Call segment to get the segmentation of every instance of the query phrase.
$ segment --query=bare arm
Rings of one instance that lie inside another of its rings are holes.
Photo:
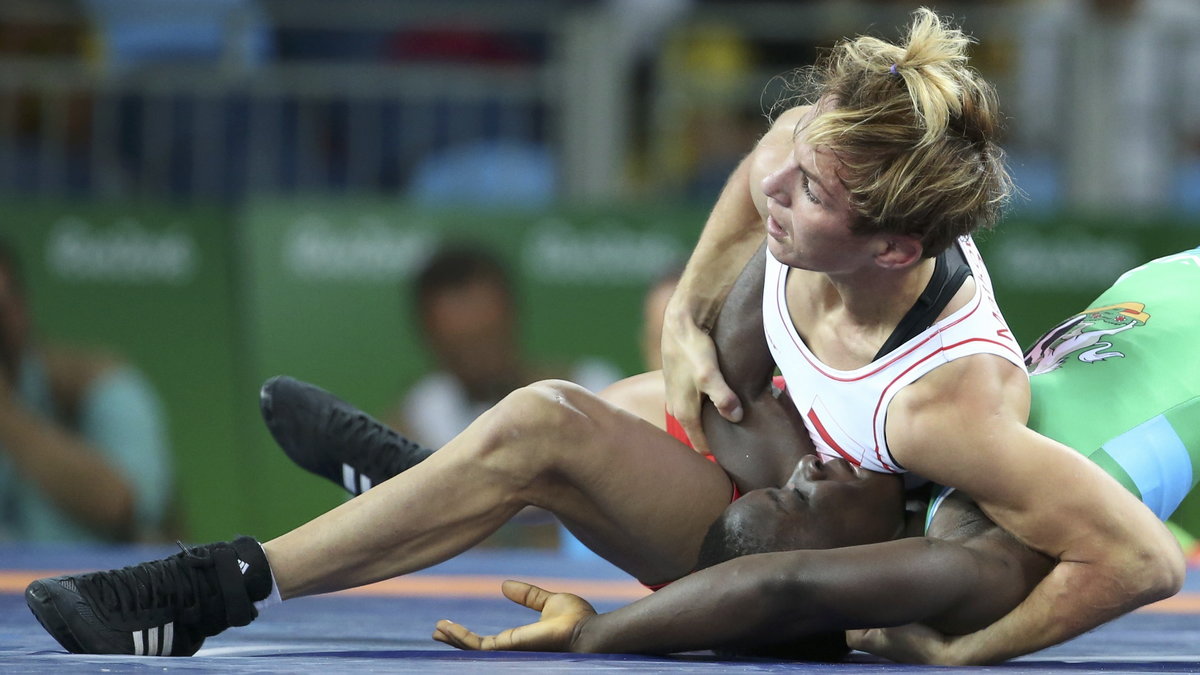
[[[1147,603],[1175,594],[1183,581],[1183,558],[1177,545],[1154,514],[1113,479],[1081,455],[1028,429],[1024,424],[1028,408],[1028,384],[1020,370],[994,357],[974,356],[951,363],[926,376],[927,383],[894,402],[889,414],[888,434],[895,458],[907,468],[932,480],[960,488],[975,499],[987,515],[1026,544],[1060,561],[1016,609],[983,630],[921,650],[892,652],[884,642],[863,641],[855,644],[886,656],[951,664],[996,662],[1062,642]]]
[[[776,366],[766,342],[762,317],[762,302],[766,249],[764,243],[744,268],[722,306],[712,331],[721,371],[731,389],[743,403],[743,420],[737,425],[724,419],[714,405],[707,403],[702,406],[701,419],[714,455],[723,468],[729,473],[743,494],[760,487],[778,487],[785,482],[801,456],[813,452],[813,445],[796,408],[786,399],[776,398],[769,385]]]
[[[724,379],[708,334],[728,293],[748,259],[765,238],[760,212],[762,196],[758,184],[778,158],[790,148],[792,130],[802,108],[783,114],[732,174],[717,201],[666,310],[662,342],[663,368],[667,389],[667,408],[680,422],[699,450],[707,452],[709,447],[700,424],[700,404],[707,396],[725,418],[737,423],[741,418],[740,401]]]
[[[618,653],[662,653],[724,647],[748,647],[782,643],[808,636],[864,626],[891,626],[922,621],[954,613],[980,620],[997,614],[988,604],[988,589],[995,581],[988,571],[1004,568],[963,546],[935,539],[914,538],[850,548],[767,553],[738,558],[690,575],[655,593],[611,613],[597,615],[579,598],[506,582],[504,595],[543,614],[538,622],[490,636],[478,636],[458,624],[440,622],[434,638],[461,648]]]
[[[639,652],[662,653],[726,646],[752,646],[848,628],[897,625],[923,621],[947,611],[972,596],[977,580],[972,554],[963,547],[932,539],[915,538],[851,548],[759,554],[736,559],[689,576],[636,603],[585,622],[571,651],[594,652]]]

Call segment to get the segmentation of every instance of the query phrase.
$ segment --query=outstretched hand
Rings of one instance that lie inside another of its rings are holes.
[[[501,650],[563,652],[570,651],[574,640],[583,624],[597,614],[595,610],[584,598],[568,593],[554,593],[524,582],[509,580],[502,583],[502,592],[510,600],[541,613],[539,620],[534,623],[506,630],[496,635],[481,636],[461,625],[447,620],[438,621],[432,638],[462,650]]]
[[[703,399],[706,395],[725,419],[735,423],[741,421],[743,413],[740,401],[725,380],[720,370],[716,348],[711,336],[700,328],[687,312],[669,306],[664,322],[662,341],[663,374],[666,388],[666,410],[679,422],[697,451],[706,454],[711,453],[701,423],[700,411]]]
[[[909,624],[902,626],[881,629],[851,630],[846,632],[847,644],[852,648],[886,658],[896,662],[947,665],[957,665],[956,660],[951,653],[955,639],[929,627],[918,624]]]

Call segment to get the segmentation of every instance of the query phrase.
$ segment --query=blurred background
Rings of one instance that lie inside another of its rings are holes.
[[[495,256],[509,272],[514,349],[529,366],[514,373],[573,377],[582,362],[597,381],[643,371],[643,300],[687,255],[726,176],[763,130],[786,73],[843,37],[867,32],[894,39],[915,3],[878,1],[520,0],[5,0],[0,5],[0,233],[18,260],[31,340],[103,353],[143,374],[166,437],[152,449],[172,486],[142,527],[104,530],[101,538],[226,538],[236,531],[270,538],[337,503],[340,491],[294,469],[272,444],[258,417],[257,390],[264,378],[282,372],[315,382],[381,417],[404,408],[403,393],[450,363],[413,281],[443,243],[468,244]],[[998,232],[980,237],[1005,312],[1023,344],[1085,304],[1130,266],[1200,243],[1200,7],[1194,0],[964,0],[936,4],[979,40],[973,62],[1000,90],[1011,166],[1022,193]],[[0,485],[29,483],[28,468],[14,458]],[[1186,504],[1178,520],[1200,524],[1200,504]],[[72,398],[60,414],[67,428],[79,416]],[[12,517],[0,536],[27,537]],[[19,507],[0,496],[0,522]]]

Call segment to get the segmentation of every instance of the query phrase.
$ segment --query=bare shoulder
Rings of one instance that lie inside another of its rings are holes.
[[[986,353],[957,359],[935,369],[900,392],[890,404],[886,431],[889,447],[895,459],[908,469],[941,483],[963,487],[949,478],[961,471],[975,470],[977,463],[991,462],[991,456],[987,450],[1009,442],[1013,435],[1026,430],[1030,396],[1028,378],[1020,368],[1003,358]]]
[[[935,482],[960,489],[975,499],[986,514],[1032,548],[1056,556],[1068,549],[1056,525],[1062,521],[1041,517],[1048,513],[1072,514],[1079,519],[1099,510],[1102,503],[1112,504],[1133,499],[1097,466],[1077,452],[1026,427],[1029,398],[1028,380],[1019,368],[993,355],[973,355],[941,366],[897,396],[888,414],[888,442],[895,460],[908,469]]]
[[[889,410],[887,439],[894,458],[904,467],[935,482],[960,489],[975,500],[986,515],[1028,547],[1059,560],[1092,561],[1112,559],[1114,542],[1170,540],[1157,534],[1156,518],[1136,497],[1084,455],[1025,426],[1029,397],[1028,382],[1018,368],[993,355],[976,355],[939,367],[897,396]],[[1173,555],[1179,549],[1172,540],[1169,547],[1153,544]],[[1152,554],[1137,559],[1136,564],[1145,567]]]
[[[914,427],[916,432],[925,431],[922,426],[936,423],[944,417],[962,419],[966,416],[997,417],[1016,420],[1023,425],[1027,419],[1030,393],[1028,377],[1023,370],[1006,359],[990,354],[978,354],[957,359],[934,369],[898,393],[888,410],[889,418],[894,417],[901,423],[894,429],[889,426],[889,440],[891,432],[904,433],[905,429]]]

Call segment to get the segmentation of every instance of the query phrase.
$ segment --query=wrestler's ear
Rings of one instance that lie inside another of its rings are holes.
[[[879,251],[876,255],[876,263],[885,268],[900,268],[912,265],[922,260],[923,246],[918,238],[908,235],[893,234],[882,238]]]

